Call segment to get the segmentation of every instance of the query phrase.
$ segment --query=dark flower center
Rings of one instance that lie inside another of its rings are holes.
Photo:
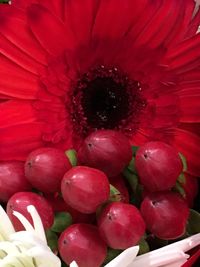
[[[129,98],[123,84],[115,82],[112,78],[108,77],[104,77],[102,78],[98,77],[91,82],[83,92],[82,105],[84,107],[84,111],[85,115],[88,119],[88,123],[94,128],[114,128],[118,126],[122,119],[126,119],[129,109]]]
[[[138,126],[139,112],[145,107],[145,102],[141,95],[141,87],[139,82],[130,80],[127,76],[123,74],[116,68],[109,69],[103,66],[101,66],[90,71],[82,76],[75,87],[72,97],[72,105],[71,114],[76,133],[87,135],[91,130],[98,129],[122,129],[126,132],[134,132]]]

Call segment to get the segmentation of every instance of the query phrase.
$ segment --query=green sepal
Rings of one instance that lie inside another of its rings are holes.
[[[150,249],[147,241],[143,238],[142,238],[139,243],[138,246],[139,244],[139,253],[137,254],[141,255],[146,253],[150,251]]]
[[[114,201],[121,201],[121,194],[118,189],[114,187],[114,186],[110,184],[110,194],[109,201],[113,202]]]
[[[107,251],[107,255],[103,263],[103,265],[107,264],[120,254],[122,251],[123,250],[111,249],[113,248],[108,248]]]
[[[186,194],[184,189],[178,181],[177,181],[175,186],[173,187],[173,191],[178,192],[184,199],[186,196]]]
[[[182,172],[179,176],[177,180],[180,184],[185,184],[186,182],[186,178],[184,173]]]
[[[125,177],[129,184],[133,192],[136,192],[138,184],[138,176],[135,174],[131,172],[126,168],[125,168],[123,172],[123,176]]]
[[[69,267],[69,265],[68,265],[64,262],[61,260],[61,267]]]
[[[199,213],[196,211],[192,209],[190,209],[190,213],[187,224],[186,230],[189,235],[193,235],[199,233],[200,233],[200,213]]]
[[[179,152],[179,156],[182,162],[183,166],[183,171],[182,169],[183,172],[187,171],[187,163],[186,158],[183,154]]]
[[[137,175],[137,172],[135,168],[135,157],[132,157],[131,161],[129,163],[125,169],[129,169],[127,170],[132,173]]]
[[[72,215],[71,217],[70,213],[66,212],[59,212],[55,214],[53,226],[51,228],[52,231],[57,233],[61,233],[63,231],[72,224],[73,220],[72,222]]]
[[[56,233],[49,229],[45,231],[47,242],[48,245],[54,253],[57,252],[58,248],[58,237]]]
[[[65,151],[65,154],[68,158],[72,166],[76,166],[77,164],[77,154],[76,150],[72,149],[68,149],[70,150]]]
[[[137,151],[139,148],[139,146],[131,146],[132,151],[133,155],[134,156],[135,156]]]
[[[110,195],[108,201],[107,201],[101,205],[97,207],[96,212],[96,217],[98,218],[102,211],[106,206],[112,202],[117,202],[121,201],[122,197],[121,199],[121,194],[118,189],[114,187],[114,186],[110,184]]]

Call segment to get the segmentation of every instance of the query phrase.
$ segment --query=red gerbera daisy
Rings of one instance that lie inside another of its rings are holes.
[[[200,118],[199,102],[200,98],[200,35],[196,34],[200,21],[200,14],[197,4],[191,0],[117,0],[28,0],[13,0],[11,6],[1,5],[0,10],[0,93],[1,101],[0,108],[1,112],[0,123],[0,160],[18,159],[23,160],[31,150],[41,146],[50,145],[66,148],[77,147],[83,138],[92,131],[100,128],[117,129],[125,133],[130,139],[133,144],[139,145],[148,140],[162,140],[173,145],[187,157],[189,165],[188,172],[195,176],[200,174],[199,160],[200,156],[200,139],[198,135]]]

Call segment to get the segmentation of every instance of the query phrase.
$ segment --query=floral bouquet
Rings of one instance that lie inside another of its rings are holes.
[[[200,174],[200,54],[200,0],[20,0],[0,1],[0,203],[0,267],[98,267],[102,266],[111,267],[181,267],[199,266],[200,248],[199,180]]]

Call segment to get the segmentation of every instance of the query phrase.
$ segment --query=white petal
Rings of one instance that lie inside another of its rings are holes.
[[[44,230],[43,224],[41,219],[36,209],[33,205],[29,205],[27,208],[27,209],[30,214],[32,218],[36,234],[47,244],[46,236]]]
[[[157,265],[156,261],[162,263],[162,259],[163,260],[163,265],[168,263],[173,262],[173,261],[164,262],[166,260],[173,259],[174,261],[176,260],[187,257],[187,254],[180,254],[181,252],[185,252],[195,247],[200,244],[200,234],[197,234],[182,240],[174,243],[161,248],[147,253],[137,257],[136,258],[132,265],[128,266],[130,267],[141,266],[145,265],[146,267],[151,266],[160,266],[162,265]],[[176,256],[174,254],[175,252]],[[164,255],[169,255],[167,256]]]
[[[144,254],[140,256],[136,257],[135,261],[131,263],[128,267],[139,267],[143,266],[148,267],[157,267],[161,266],[166,265],[175,261],[177,261],[182,259],[186,259],[190,256],[179,250],[167,251],[163,251],[158,253],[157,250],[154,250],[154,251]]]
[[[34,247],[30,249],[26,252],[26,254],[34,258],[35,261],[37,265],[35,266],[40,267],[57,267],[61,267],[61,262],[59,258],[52,252],[48,250],[46,250],[42,247],[38,246],[39,247]]]
[[[41,240],[35,233],[33,233],[25,231],[19,231],[21,232],[17,232],[11,235],[10,238],[11,241],[16,241],[21,242],[24,246],[24,247],[28,249],[34,246],[39,246],[44,248],[45,249],[50,250],[50,249],[46,244],[46,243]]]
[[[26,255],[27,254],[19,253],[21,254],[17,255],[18,260],[21,262],[22,262],[22,264],[26,267],[35,267],[34,263],[33,262],[33,258]]]
[[[78,267],[77,263],[74,261],[70,264],[70,267]]]
[[[1,232],[0,235],[0,242],[3,241],[5,241],[4,237],[1,235]]]
[[[19,253],[19,249],[13,244],[12,243],[12,242],[7,241],[4,241],[0,242],[0,250],[4,251],[8,254],[14,254]]]
[[[133,246],[135,247],[131,247],[125,250],[119,255],[114,259],[106,265],[104,266],[107,267],[127,267],[132,261],[133,263],[133,261],[138,253],[139,249],[139,246]]]
[[[188,260],[186,259],[182,259],[180,260],[179,260],[170,264],[168,264],[161,267],[180,267]]]
[[[5,251],[1,250],[0,251],[0,259],[3,259],[7,254]]]
[[[6,256],[3,260],[0,260],[0,267],[6,267],[10,266],[15,267],[28,267],[30,266],[25,266],[23,263],[19,261],[17,257],[12,255],[10,255]]]
[[[13,211],[13,215],[18,218],[26,230],[27,231],[34,233],[35,230],[34,229],[30,222],[27,220],[25,216],[24,216],[20,213],[16,211]]]
[[[5,239],[3,240],[8,240],[10,234],[14,233],[15,231],[13,226],[7,214],[4,209],[0,206],[0,235]]]
[[[177,242],[171,244],[157,250],[158,251],[166,251],[171,250],[178,249],[184,252],[188,251],[193,248],[199,245],[200,243],[200,233],[199,233]]]

